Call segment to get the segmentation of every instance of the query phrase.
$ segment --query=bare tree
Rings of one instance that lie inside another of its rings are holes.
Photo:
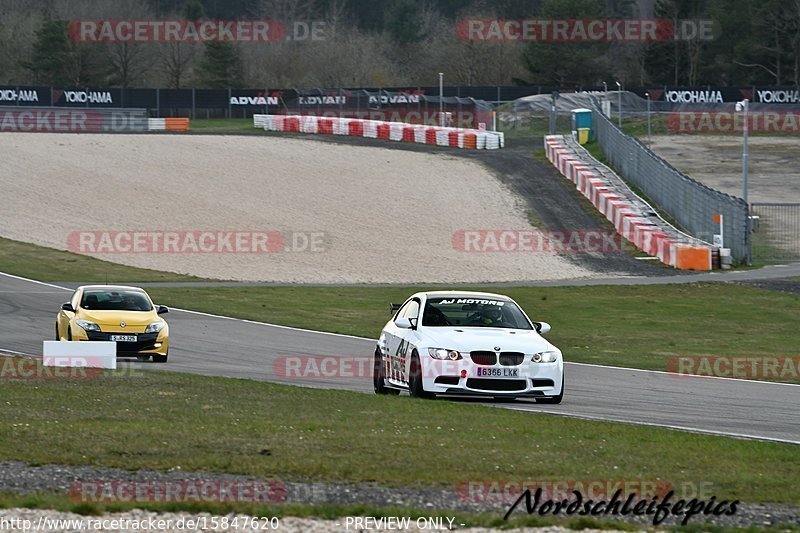
[[[261,17],[284,22],[286,24],[290,24],[297,21],[311,18],[314,12],[314,0],[257,0],[252,3],[251,10],[254,16]]]
[[[160,56],[160,60],[162,69],[167,78],[167,83],[170,88],[181,88],[184,84],[191,69],[191,65],[195,59],[197,52],[197,47],[192,43],[171,42],[161,45]]]

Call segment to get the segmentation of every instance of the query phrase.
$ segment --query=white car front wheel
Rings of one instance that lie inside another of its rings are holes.
[[[381,395],[397,395],[400,391],[397,389],[386,386],[382,353],[379,347],[375,352],[374,357],[373,377],[374,393]]]
[[[421,362],[418,354],[415,349],[412,353],[410,364],[409,379],[409,390],[410,396],[425,399],[431,399],[435,397],[434,393],[426,392],[423,386],[423,374]]]

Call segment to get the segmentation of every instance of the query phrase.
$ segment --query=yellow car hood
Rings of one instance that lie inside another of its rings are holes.
[[[80,309],[77,318],[83,319],[97,324],[102,327],[112,327],[119,329],[122,322],[126,323],[126,328],[131,327],[145,327],[150,324],[159,320],[158,316],[155,310],[149,311],[114,311],[90,310]]]

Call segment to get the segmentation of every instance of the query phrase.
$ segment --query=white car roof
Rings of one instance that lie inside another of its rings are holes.
[[[425,296],[426,298],[435,297],[467,298],[501,299],[506,300],[512,300],[507,296],[494,293],[466,291],[430,291],[426,292],[418,293],[414,296]]]

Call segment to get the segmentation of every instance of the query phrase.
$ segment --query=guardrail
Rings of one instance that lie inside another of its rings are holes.
[[[627,181],[635,186],[658,207],[694,237],[709,241],[719,232],[713,217],[719,214],[723,215],[724,225],[725,247],[730,248],[732,257],[741,262],[748,262],[750,258],[750,237],[748,229],[748,206],[742,199],[717,191],[694,180],[677,170],[647,148],[638,140],[623,132],[595,107],[593,111],[593,125],[600,148],[609,162]]]
[[[619,176],[591,156],[588,152],[569,137],[551,135],[544,138],[547,157],[562,174],[575,184],[577,189],[616,227],[617,232],[647,254],[658,259],[665,264],[684,270],[712,270],[712,245],[683,233],[661,218],[650,205],[633,192]]]
[[[335,117],[321,117],[310,115],[263,115],[255,114],[253,118],[255,128],[262,128],[266,131],[276,131],[300,133],[342,135],[371,138],[468,149],[498,149],[504,147],[504,134],[501,132],[410,124],[406,123]]]

